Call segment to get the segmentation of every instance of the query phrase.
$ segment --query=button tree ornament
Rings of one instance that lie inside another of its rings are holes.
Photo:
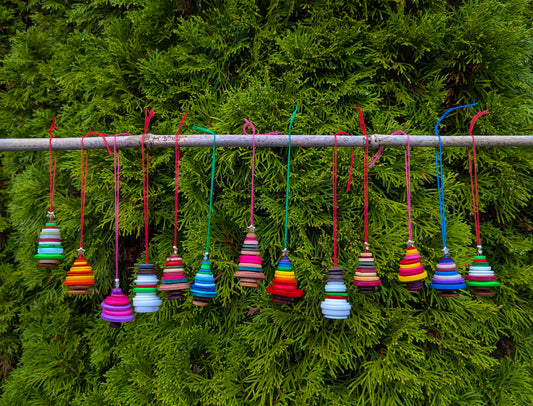
[[[50,136],[49,141],[49,167],[50,189],[50,209],[47,214],[47,220],[44,227],[41,231],[39,238],[37,252],[34,258],[38,260],[38,267],[56,267],[60,260],[64,259],[63,248],[60,238],[60,231],[55,221],[55,214],[53,208],[57,158],[57,151],[54,151],[54,157],[52,163],[52,141],[54,137],[53,132],[56,128],[55,123],[55,116],[53,116],[52,124],[48,132]]]
[[[245,118],[245,123],[243,128],[243,132],[248,135],[245,127],[250,126],[252,129],[252,162],[250,218],[250,224],[242,247],[237,270],[234,276],[238,278],[241,286],[253,288],[257,287],[260,280],[267,278],[262,270],[262,260],[260,246],[255,233],[254,218],[254,189],[255,157],[255,137],[256,133],[255,126]]]
[[[424,280],[427,276],[427,272],[423,268],[420,254],[415,246],[413,240],[409,239],[407,242],[406,254],[403,260],[400,261],[400,265],[398,278],[400,282],[405,282],[406,286],[409,291],[416,291],[421,290],[424,286]]]
[[[424,286],[424,280],[427,276],[427,272],[423,268],[420,255],[414,244],[412,230],[411,206],[410,163],[410,135],[402,131],[397,131],[390,134],[393,135],[402,134],[407,136],[407,147],[404,152],[405,164],[406,188],[408,219],[408,237],[406,254],[404,259],[400,261],[399,273],[398,278],[400,282],[405,282],[408,290],[411,291],[416,291],[421,290]]]
[[[186,276],[185,276],[182,258],[178,254],[177,246],[174,245],[172,254],[168,257],[167,257],[160,284],[157,290],[165,292],[165,299],[169,300],[184,299],[183,291],[190,289],[190,285]]]
[[[124,294],[120,288],[120,282],[118,270],[118,251],[119,229],[119,194],[120,186],[119,182],[120,174],[120,152],[116,147],[116,140],[117,134],[114,139],[113,167],[114,165],[114,204],[115,226],[115,286],[112,290],[110,295],[105,298],[101,305],[102,312],[101,317],[102,319],[110,322],[110,328],[119,328],[122,323],[132,321],[134,317],[128,297]]]
[[[459,273],[453,260],[449,255],[449,250],[446,245],[447,240],[446,235],[445,201],[444,186],[443,181],[444,177],[442,159],[442,144],[441,137],[438,131],[439,123],[450,113],[458,109],[474,106],[478,103],[460,106],[449,109],[440,117],[435,126],[435,133],[439,141],[439,147],[435,149],[435,159],[437,180],[442,239],[443,243],[443,255],[439,260],[434,275],[429,287],[438,291],[437,295],[441,297],[457,297],[460,289],[467,288],[464,279]]]
[[[91,266],[84,257],[85,250],[80,247],[77,251],[78,255],[67,274],[64,284],[67,288],[67,294],[72,295],[78,295],[89,294],[94,284],[94,274]]]
[[[368,242],[368,219],[369,205],[368,201],[369,191],[369,169],[375,161],[375,158],[371,164],[369,161],[369,138],[367,133],[362,111],[357,105],[356,107],[359,113],[359,125],[365,137],[364,166],[363,170],[364,182],[364,247],[358,259],[353,283],[358,287],[360,293],[367,294],[374,294],[376,287],[381,285],[380,279],[377,273],[375,258],[370,250],[370,246]],[[350,185],[348,183],[348,191]],[[351,176],[351,168],[350,173]]]
[[[267,291],[272,295],[272,301],[283,304],[291,304],[303,296],[303,291],[297,288],[297,283],[287,247],[288,227],[289,194],[290,176],[291,148],[291,135],[292,127],[298,108],[296,107],[290,119],[288,135],[289,144],[288,151],[286,178],[285,211],[284,246],[282,253],[282,257],[279,262],[272,281],[272,285],[267,287]]]
[[[193,126],[194,129],[213,135],[211,174],[209,198],[208,224],[207,228],[206,243],[205,250],[199,271],[195,274],[194,282],[191,286],[190,292],[193,297],[192,304],[199,306],[207,306],[212,298],[217,296],[215,281],[211,268],[211,263],[209,257],[209,248],[210,228],[213,203],[214,184],[216,155],[216,134],[212,131],[201,127]]]
[[[175,139],[175,153],[174,157],[175,169],[175,175],[174,179],[175,183],[174,216],[174,231],[173,252],[166,260],[165,267],[161,279],[161,283],[158,288],[159,291],[165,292],[165,300],[183,299],[183,291],[189,289],[190,285],[186,276],[185,276],[182,258],[178,255],[177,240],[177,223],[178,201],[180,160],[181,154],[178,145],[179,134],[184,121],[187,115],[184,114],[178,128]]]
[[[48,219],[44,227],[41,231],[38,244],[37,253],[34,258],[38,260],[38,267],[56,267],[60,260],[64,259],[63,250],[60,239],[60,231],[55,221],[55,215],[52,210],[47,213]]]
[[[84,141],[89,135],[96,134],[100,135],[103,139],[109,154],[112,155],[105,137],[108,134],[93,132],[89,132],[81,139],[80,158],[80,236],[80,244],[77,252],[78,256],[68,272],[64,284],[67,288],[67,294],[72,295],[80,295],[89,294],[94,284],[94,277],[93,270],[91,266],[84,257],[85,251],[83,247],[84,219],[87,183],[88,152],[84,152]]]
[[[150,121],[154,114],[151,109],[148,115],[146,108],[145,113],[144,132],[142,136],[141,146],[142,162],[143,192],[144,224],[145,250],[145,263],[137,265],[137,275],[134,281],[136,285],[133,290],[135,294],[132,300],[135,312],[140,313],[149,313],[158,311],[159,307],[162,303],[161,299],[157,295],[157,290],[158,280],[154,263],[150,264],[148,259],[149,253],[149,157],[149,152],[145,151],[144,140],[147,133]]]
[[[473,294],[477,296],[492,296],[496,294],[495,290],[500,284],[485,255],[483,255],[483,249],[481,244],[480,223],[479,198],[477,176],[477,162],[475,138],[473,135],[473,129],[478,118],[489,112],[486,110],[476,114],[471,121],[469,131],[473,144],[472,148],[473,154],[473,163],[472,161],[470,149],[468,151],[469,174],[470,174],[473,209],[477,246],[477,254],[474,258],[470,266],[468,274],[466,277],[467,285],[473,289]]]
[[[350,135],[341,131],[334,134],[334,144],[332,162],[332,179],[333,201],[333,267],[328,269],[325,288],[325,297],[321,304],[322,313],[326,319],[345,319],[349,317],[351,306],[347,299],[348,294],[346,286],[344,282],[346,279],[343,268],[338,266],[337,255],[337,134]]]
[[[260,248],[255,232],[255,227],[252,222],[249,227],[241,250],[241,254],[239,260],[238,269],[234,276],[239,278],[239,283],[241,286],[254,288],[258,286],[259,280],[266,279],[266,275],[262,271],[262,260]]]

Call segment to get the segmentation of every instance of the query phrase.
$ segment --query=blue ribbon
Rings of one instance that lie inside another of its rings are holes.
[[[443,175],[442,152],[442,146],[441,137],[439,134],[438,129],[439,125],[444,118],[449,114],[454,111],[458,109],[475,106],[477,103],[465,105],[454,107],[449,109],[440,117],[435,126],[435,134],[439,140],[439,149],[435,148],[435,156],[437,179],[439,202],[441,225],[441,230],[443,245],[443,249],[446,249],[446,228],[445,207],[445,203],[443,183]],[[448,253],[444,252],[444,256],[446,257]]]

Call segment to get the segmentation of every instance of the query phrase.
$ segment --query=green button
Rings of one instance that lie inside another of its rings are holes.
[[[277,270],[284,271],[290,271],[292,270],[292,266],[279,266],[278,265]]]
[[[488,287],[496,287],[501,285],[501,283],[497,281],[467,281],[467,285],[471,286]]]
[[[145,288],[134,287],[133,290],[135,292],[142,292],[146,293],[151,292],[157,292],[157,287]]]

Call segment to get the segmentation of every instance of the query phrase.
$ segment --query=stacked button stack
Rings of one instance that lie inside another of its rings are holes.
[[[351,306],[347,300],[347,290],[343,280],[347,279],[344,275],[343,268],[339,267],[328,268],[327,278],[326,278],[327,282],[325,286],[325,298],[322,302],[321,305],[322,312],[325,318],[334,319],[345,319],[349,317]]]
[[[38,246],[38,253],[33,257],[39,261],[38,267],[53,267],[57,266],[60,260],[64,259],[63,250],[60,239],[60,232],[56,224],[50,219],[45,225],[40,234]]]
[[[476,296],[493,296],[495,293],[494,288],[500,286],[500,282],[496,281],[498,280],[486,258],[487,256],[479,255],[474,257],[473,262],[470,267],[468,275],[466,277],[468,286],[472,287]]]
[[[170,300],[183,299],[183,290],[191,289],[187,278],[184,273],[182,258],[175,253],[167,258],[165,267],[161,279],[161,283],[158,288],[159,291],[165,291],[165,300]]]
[[[140,313],[149,313],[158,311],[159,307],[162,303],[161,299],[157,295],[157,290],[158,278],[157,278],[154,264],[141,264],[137,266],[137,279],[134,280],[136,286],[133,290],[136,294],[132,300],[135,312]]]
[[[193,299],[192,304],[199,306],[206,306],[209,304],[210,298],[213,298],[217,296],[216,287],[214,277],[211,270],[210,261],[206,258],[203,259],[200,269],[195,276],[194,282],[191,287],[190,293],[193,295]]]
[[[297,283],[294,272],[292,270],[291,260],[285,254],[281,259],[276,270],[272,285],[267,287],[267,291],[272,294],[272,300],[277,303],[290,304],[302,296],[303,292],[297,288]]]
[[[94,285],[94,276],[92,268],[83,256],[81,256],[74,261],[74,263],[68,272],[64,285],[67,286],[67,294],[88,294],[90,293],[89,289]]]
[[[431,288],[439,290],[438,296],[445,297],[457,297],[459,294],[458,290],[466,287],[465,281],[458,272],[452,258],[445,256],[439,259],[434,276],[430,285]]]
[[[247,234],[242,248],[237,271],[234,276],[240,279],[240,285],[246,287],[257,287],[260,279],[266,279],[266,275],[262,271],[262,260],[260,251],[260,247],[252,226]]]
[[[371,294],[375,293],[375,287],[381,285],[381,282],[378,276],[374,258],[372,253],[368,249],[364,249],[359,256],[353,283],[359,288],[359,292],[365,294]]]
[[[400,282],[405,282],[408,290],[413,291],[421,290],[423,288],[424,284],[423,280],[427,277],[427,272],[423,268],[420,255],[415,246],[408,246],[405,258],[400,261],[400,266],[398,278]]]
[[[134,316],[127,296],[123,294],[120,288],[117,287],[112,290],[111,295],[107,297],[101,304],[102,310],[101,319],[111,322],[110,327],[113,328],[119,328],[122,323],[132,321]]]

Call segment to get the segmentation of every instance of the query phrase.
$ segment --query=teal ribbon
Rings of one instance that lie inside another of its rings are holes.
[[[285,213],[285,219],[284,242],[284,249],[288,248],[287,247],[288,227],[288,220],[289,198],[290,171],[291,153],[291,133],[292,127],[296,114],[298,110],[298,107],[296,107],[290,119],[288,135],[289,141],[288,154],[288,158],[286,180],[286,190]]]

